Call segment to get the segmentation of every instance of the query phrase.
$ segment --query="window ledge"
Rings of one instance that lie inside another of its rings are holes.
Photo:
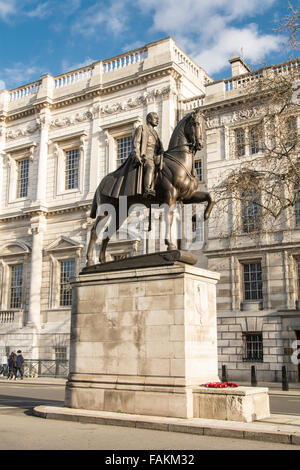
[[[246,301],[242,302],[241,306],[241,310],[244,311],[254,311],[263,310],[263,301],[259,300],[261,301]]]
[[[46,312],[62,311],[71,310],[72,306],[70,305],[71,306],[59,307],[53,307],[46,310]]]

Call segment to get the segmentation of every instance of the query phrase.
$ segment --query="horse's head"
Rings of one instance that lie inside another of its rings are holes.
[[[204,119],[199,109],[191,112],[189,117],[186,122],[185,129],[185,135],[189,143],[191,143],[194,152],[203,148],[203,144],[204,128],[205,130],[204,123]]]

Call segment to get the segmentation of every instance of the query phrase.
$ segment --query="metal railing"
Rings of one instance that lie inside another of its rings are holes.
[[[40,359],[36,360],[32,359],[25,359],[24,364],[24,377],[67,377],[69,372],[69,360],[54,360]]]

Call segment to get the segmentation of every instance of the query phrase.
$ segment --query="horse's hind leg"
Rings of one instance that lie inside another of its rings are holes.
[[[108,227],[107,228],[107,233],[102,243],[101,248],[99,259],[99,263],[104,263],[106,260],[106,249],[111,237],[117,232],[127,217],[127,212],[123,214],[123,212],[120,217],[120,211],[119,206],[115,207],[115,218],[113,217]]]
[[[172,227],[174,215],[174,206],[169,206],[168,217],[167,223],[166,226],[167,233],[166,234],[165,242],[167,246],[167,250],[169,251],[178,249],[177,248],[177,244],[174,244],[172,241]]]

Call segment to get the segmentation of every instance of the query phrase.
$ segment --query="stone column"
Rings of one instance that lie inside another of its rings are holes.
[[[162,104],[161,110],[162,114],[160,129],[161,127],[161,139],[163,143],[164,148],[167,149],[168,147],[171,135],[175,127],[175,111],[176,107],[173,99],[177,97],[175,88],[171,85],[166,87],[161,90]]]
[[[39,149],[37,181],[36,199],[35,204],[44,205],[46,204],[46,198],[47,176],[47,168],[48,146],[48,136],[50,117],[51,113],[49,108],[45,107],[40,113],[40,124],[41,128],[40,135],[40,144]]]
[[[93,104],[92,113],[91,134],[91,138],[90,161],[90,168],[89,189],[88,198],[93,198],[94,193],[99,183],[99,161],[100,163],[99,154],[99,146],[100,124],[100,101],[98,98]]]
[[[31,226],[30,228],[32,236],[31,270],[30,273],[30,296],[29,300],[28,323],[33,326],[36,330],[39,330],[40,326],[41,289],[42,281],[42,260],[43,238],[43,234],[45,226],[45,219],[43,215],[37,215],[31,219]],[[36,360],[38,355],[33,355]]]

